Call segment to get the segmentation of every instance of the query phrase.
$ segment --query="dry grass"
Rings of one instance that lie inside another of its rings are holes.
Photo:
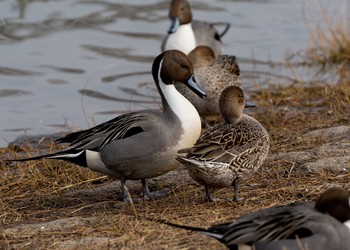
[[[349,66],[350,62],[350,20],[347,13],[343,16],[339,15],[339,10],[336,15],[337,16],[332,17],[327,14],[327,10],[318,1],[320,12],[321,20],[315,28],[311,28],[307,25],[310,35],[310,45],[306,52],[306,62],[312,65],[316,64],[324,66],[323,67],[336,64],[342,67],[345,65]],[[346,8],[346,2],[342,1],[341,7]],[[308,24],[308,19],[304,22]]]
[[[91,249],[94,245],[82,245],[87,236],[102,237],[108,237],[108,246],[112,249],[197,249],[201,248],[212,249],[225,249],[222,245],[209,237],[184,231],[144,219],[160,218],[168,221],[202,227],[232,220],[239,216],[262,208],[294,202],[312,200],[330,186],[340,186],[350,189],[350,173],[339,175],[329,172],[323,172],[319,174],[307,174],[296,171],[299,163],[285,160],[270,160],[265,163],[263,168],[250,179],[241,183],[241,195],[245,199],[240,202],[231,202],[232,190],[226,189],[217,190],[214,195],[223,199],[216,204],[203,202],[204,195],[203,188],[198,186],[191,181],[184,170],[175,171],[159,178],[151,183],[151,189],[160,189],[164,187],[172,189],[169,197],[154,201],[137,203],[132,206],[118,201],[118,192],[114,181],[93,172],[64,162],[44,160],[12,165],[2,161],[0,167],[0,238],[0,249],[17,248],[53,249],[66,248],[62,242],[75,239],[81,242],[79,248]],[[304,132],[312,129],[349,123],[350,99],[350,86],[348,81],[337,85],[317,87],[272,87],[255,93],[252,97],[260,108],[254,116],[265,125],[271,136],[271,153],[311,149],[317,147],[326,141],[319,139],[307,139],[302,136]],[[31,155],[37,154],[38,149],[27,148],[23,147],[0,149],[2,159],[13,157],[14,151]],[[39,229],[22,225],[48,222],[62,218],[70,218],[74,221],[53,229],[46,224],[39,224]],[[129,189],[135,196],[140,185],[136,187],[129,182]],[[48,150],[55,150],[52,144],[42,146]],[[74,224],[77,219],[81,223]]]
[[[329,85],[309,87],[280,87],[276,86],[259,92],[252,96],[258,107],[265,107],[257,112],[254,116],[267,128],[272,139],[273,146],[271,150],[273,152],[287,151],[292,149],[297,150],[303,150],[316,146],[312,143],[307,143],[301,138],[303,133],[309,130],[333,126],[340,124],[348,123],[349,119],[350,106],[349,105],[350,101],[349,97],[350,89],[349,81],[345,81],[336,85]]]

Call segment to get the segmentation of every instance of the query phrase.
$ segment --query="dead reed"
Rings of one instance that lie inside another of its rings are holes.
[[[347,6],[346,0],[339,4],[340,9],[346,11],[339,14],[340,10],[336,11],[336,15],[332,15],[328,13],[326,8],[317,1],[320,12],[320,20],[315,27],[310,27],[308,17],[307,10],[304,10],[305,23],[309,32],[310,38],[310,42],[309,47],[306,51],[305,56],[306,63],[312,65],[320,65],[324,68],[327,66],[332,66],[337,65],[341,68],[345,66],[348,68],[350,63],[350,21],[348,12],[346,12]]]

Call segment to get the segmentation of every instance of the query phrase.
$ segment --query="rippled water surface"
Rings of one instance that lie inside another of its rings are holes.
[[[0,145],[4,146],[19,135],[33,135],[59,132],[70,129],[85,128],[112,118],[121,112],[159,107],[159,100],[153,84],[150,69],[154,57],[160,53],[160,44],[169,26],[168,11],[169,1],[143,0],[118,1],[28,0],[0,0],[0,112],[1,116],[0,131]],[[224,38],[225,54],[235,54],[239,59],[241,68],[247,72],[260,70],[264,65],[248,63],[252,59],[265,61],[269,60],[282,61],[287,50],[297,51],[308,47],[308,35],[303,17],[303,10],[308,12],[310,26],[317,23],[319,12],[316,1],[291,1],[269,0],[265,1],[193,0],[191,4],[195,19],[214,22],[227,21],[231,22],[231,28]],[[344,1],[325,1],[320,1],[328,8],[344,12]],[[247,77],[242,84],[247,88],[254,88],[264,82],[253,80]]]

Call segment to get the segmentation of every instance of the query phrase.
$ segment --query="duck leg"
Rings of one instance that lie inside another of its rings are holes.
[[[203,119],[203,127],[206,129],[210,128],[209,121],[208,123],[208,118],[204,116],[202,119]]]
[[[149,190],[146,180],[141,180],[142,184],[142,189],[143,187],[141,195],[141,197],[142,195],[144,200],[148,200],[153,199],[153,198]]]
[[[206,192],[205,201],[208,202],[215,202],[216,200],[212,198],[211,194],[210,193],[209,187],[207,186],[205,186],[205,194]]]
[[[132,200],[130,194],[125,185],[126,181],[126,178],[123,176],[122,175],[120,179],[121,183],[122,198],[123,202],[125,202],[131,204],[134,202]]]
[[[169,194],[169,190],[166,189],[154,192],[150,192],[146,181],[147,180],[143,179],[142,182],[143,187],[142,196],[144,200],[151,200],[161,198]]]
[[[239,194],[238,188],[239,184],[239,180],[240,179],[236,178],[233,183],[234,191],[234,196],[233,200],[236,201],[240,201],[244,199],[240,197],[239,198],[238,192]]]

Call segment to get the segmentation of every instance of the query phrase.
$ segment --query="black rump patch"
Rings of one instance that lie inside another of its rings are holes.
[[[133,136],[142,132],[144,132],[143,128],[139,126],[135,127],[133,127],[128,130],[123,136],[122,139],[123,139]]]
[[[311,230],[306,228],[300,228],[296,230],[287,238],[290,239],[295,239],[297,235],[298,238],[303,238],[312,236],[313,234]]]

